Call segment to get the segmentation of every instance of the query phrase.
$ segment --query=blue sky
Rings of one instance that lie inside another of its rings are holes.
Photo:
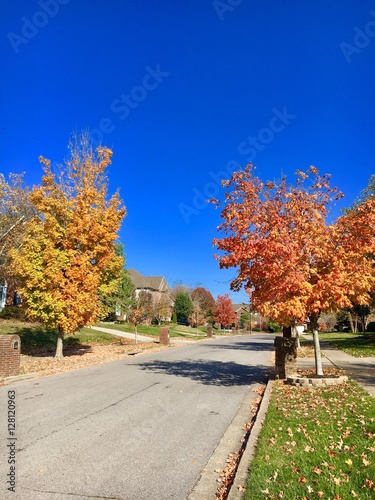
[[[28,185],[40,182],[42,171],[37,158],[42,155],[57,163],[66,157],[69,136],[74,130],[91,129],[94,142],[100,140],[115,151],[109,174],[111,190],[119,188],[128,212],[120,233],[126,251],[127,265],[146,275],[164,275],[171,285],[179,280],[192,286],[205,286],[216,296],[227,292],[235,271],[220,271],[215,258],[212,242],[220,221],[219,212],[203,200],[220,192],[219,179],[250,160],[256,165],[258,177],[265,179],[279,178],[282,172],[292,180],[294,172],[313,164],[323,173],[332,173],[332,181],[346,196],[332,212],[338,216],[340,207],[349,206],[375,172],[375,0],[292,0],[286,1],[216,0],[2,0],[0,26],[1,77],[0,82],[0,168],[3,173],[25,171]],[[235,302],[246,301],[246,294],[231,294]]]

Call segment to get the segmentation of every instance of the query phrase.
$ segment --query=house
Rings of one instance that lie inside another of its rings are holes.
[[[147,291],[151,293],[154,298],[160,298],[164,294],[169,293],[169,288],[168,284],[163,276],[144,276],[140,273],[134,269],[130,269],[129,272],[130,277],[136,289],[136,294],[137,298],[141,291]]]
[[[244,314],[249,314],[250,312],[250,308],[249,304],[232,304],[232,307],[234,312],[236,316],[236,325],[241,325],[241,315]]]
[[[236,325],[241,328],[244,326],[241,320],[241,314],[245,314],[249,315],[251,313],[252,322],[252,326],[258,328],[262,328],[265,323],[266,325],[266,320],[259,313],[254,311],[250,309],[250,305],[243,303],[241,304],[232,304],[233,310],[236,315]]]
[[[168,305],[172,306],[173,303],[170,297],[169,286],[167,282],[163,276],[144,276],[133,268],[128,271],[135,288],[136,299],[141,291],[145,291],[151,293],[153,304],[160,304],[161,310],[165,311],[167,304],[167,309],[173,309]],[[167,316],[163,312],[162,317],[162,321],[171,321],[171,314]]]

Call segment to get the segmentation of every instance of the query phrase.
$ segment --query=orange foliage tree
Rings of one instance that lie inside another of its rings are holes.
[[[216,303],[216,307],[214,311],[214,320],[222,326],[227,327],[231,326],[236,320],[236,315],[233,309],[232,301],[227,293],[223,295],[219,295]]]
[[[212,320],[213,312],[215,308],[216,304],[211,292],[207,290],[203,287],[197,287],[192,291],[191,296],[195,308],[198,307],[199,314],[204,317],[202,319],[204,325],[204,321]]]
[[[342,196],[335,188],[330,187],[330,175],[320,175],[316,168],[312,167],[306,172],[297,171],[295,185],[288,185],[285,176],[278,182],[263,182],[253,175],[251,163],[245,169],[234,173],[229,181],[223,183],[228,189],[221,215],[223,221],[218,229],[225,234],[223,238],[214,240],[214,245],[224,253],[216,256],[221,268],[237,268],[237,277],[231,281],[231,288],[237,292],[242,286],[253,289],[252,300],[254,309],[287,327],[308,321],[314,334],[317,374],[322,375],[317,327],[317,322],[322,312],[334,312],[353,303],[368,304],[375,283],[373,265],[369,255],[375,252],[375,202],[372,197],[339,218],[333,224],[327,224],[328,208],[332,201]],[[219,207],[219,201],[213,200]]]
[[[94,323],[103,312],[102,296],[118,288],[117,275],[120,280],[124,260],[122,256],[116,255],[115,242],[120,225],[125,214],[125,210],[117,192],[108,200],[108,185],[106,170],[111,161],[112,151],[104,147],[100,147],[93,151],[87,134],[74,138],[70,144],[70,158],[53,173],[50,160],[40,157],[40,161],[44,166],[44,174],[41,185],[33,189],[30,196],[38,215],[32,218],[27,227],[22,246],[12,252],[12,268],[22,281],[21,294],[29,317],[58,329],[56,356],[60,360],[63,356],[63,342],[65,334],[73,334],[82,326]]]

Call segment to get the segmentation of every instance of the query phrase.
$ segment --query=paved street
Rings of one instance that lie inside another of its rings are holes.
[[[2,457],[8,454],[6,428],[8,391],[15,389],[17,415],[16,494],[9,498],[40,500],[85,499],[125,499],[129,500],[172,499],[181,500],[185,499],[234,416],[252,384],[264,380],[270,366],[274,336],[264,335],[221,338],[167,350],[39,379],[35,379],[0,388]],[[9,466],[3,457],[1,472],[1,483],[3,486]]]

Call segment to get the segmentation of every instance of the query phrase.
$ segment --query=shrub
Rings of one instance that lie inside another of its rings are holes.
[[[369,332],[375,332],[375,321],[373,321],[368,323],[366,331]]]
[[[270,319],[269,320],[267,324],[267,331],[269,331],[271,333],[280,332],[281,330],[281,329],[280,325],[276,322]]]
[[[19,307],[11,306],[6,306],[0,313],[0,318],[5,319],[11,319],[24,320],[25,318],[25,313],[23,309]]]

